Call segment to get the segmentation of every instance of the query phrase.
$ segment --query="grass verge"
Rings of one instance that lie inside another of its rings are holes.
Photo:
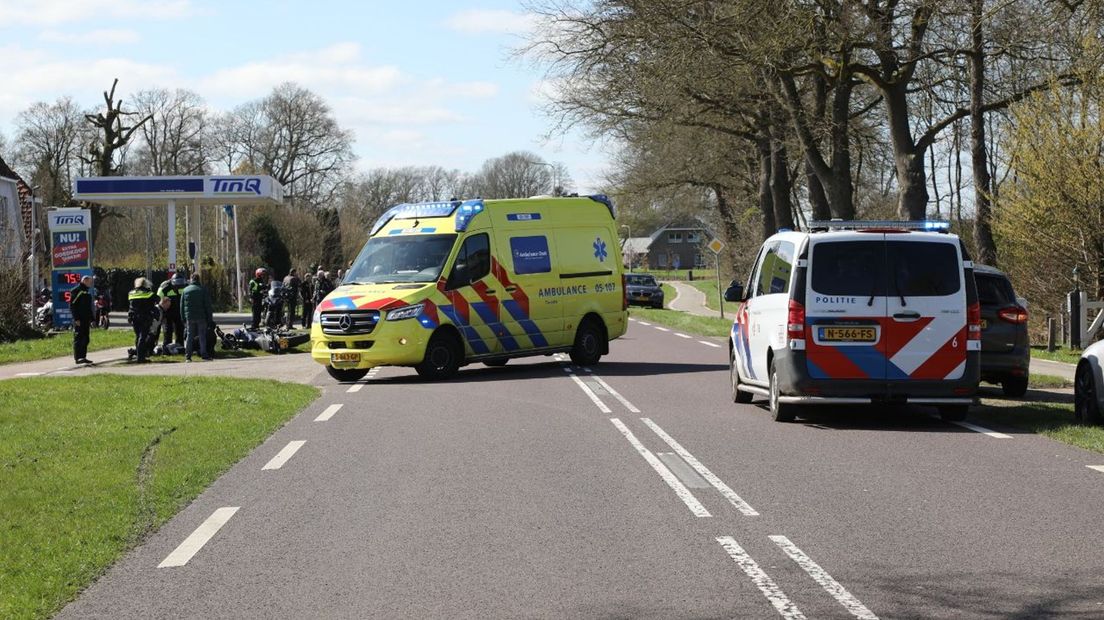
[[[698,289],[705,295],[707,307],[712,310],[719,311],[721,306],[721,299],[718,293],[718,285],[716,280],[695,280],[687,283]],[[724,302],[723,304],[726,317],[734,317],[740,305],[738,302]],[[722,282],[722,286],[727,288],[727,283]]]
[[[101,375],[86,377],[16,379],[0,382],[0,428],[0,507],[0,618],[45,618],[51,616],[123,554],[181,509],[218,477],[318,395],[313,387],[269,381],[203,377],[132,377]]]
[[[73,351],[73,332],[66,332],[51,337],[31,340],[22,340],[0,344],[0,364],[41,360],[66,356],[71,358]],[[92,352],[133,345],[134,337],[133,332],[126,330],[106,330],[99,329],[91,331],[88,351]]]
[[[1078,349],[1071,349],[1059,348],[1052,352],[1047,351],[1045,347],[1038,347],[1032,346],[1030,353],[1033,358],[1075,364],[1079,362],[1082,351]]]
[[[1033,374],[1029,376],[1028,386],[1034,388],[1043,388],[1052,389],[1073,388],[1073,381],[1060,377],[1048,375],[1037,375]]]
[[[691,334],[700,336],[727,337],[732,327],[732,320],[693,315],[689,313],[664,309],[663,310],[632,307],[630,311],[630,316],[638,319],[676,329]]]
[[[1048,437],[1064,443],[1099,453],[1104,453],[1104,427],[1100,426],[1081,425],[1074,423],[1072,403],[1020,403],[1008,406],[994,406],[988,405],[971,408],[970,420],[984,424],[995,424],[1013,427]]]

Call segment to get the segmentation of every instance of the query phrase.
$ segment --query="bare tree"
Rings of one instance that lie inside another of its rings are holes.
[[[40,186],[39,194],[46,205],[68,206],[72,195],[72,181],[79,173],[80,164],[81,132],[82,115],[77,105],[69,97],[62,97],[53,103],[39,102],[20,112],[16,119],[16,134],[14,144],[16,151],[14,161],[22,168],[31,172],[32,184]]]
[[[555,186],[553,175],[554,166],[543,161],[534,153],[523,151],[516,151],[484,162],[480,170],[471,180],[473,193],[484,198],[515,198],[552,193]]]
[[[192,175],[205,173],[212,154],[206,149],[207,113],[203,99],[196,93],[183,89],[153,89],[138,92],[134,98],[137,112],[151,119],[141,126],[141,144],[137,147],[135,169],[151,175]]]

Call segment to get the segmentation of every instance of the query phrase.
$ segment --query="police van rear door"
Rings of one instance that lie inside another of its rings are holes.
[[[881,232],[832,232],[810,235],[805,311],[807,328],[806,349],[807,372],[814,379],[878,380],[886,378],[887,368],[885,349],[887,344],[884,326],[887,311],[885,234]]]
[[[967,355],[967,297],[959,245],[957,237],[932,233],[907,233],[887,236],[886,249],[889,272],[889,291],[887,311],[889,379],[936,380],[953,380],[963,377]]]

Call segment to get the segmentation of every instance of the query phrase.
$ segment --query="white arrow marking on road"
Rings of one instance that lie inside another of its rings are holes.
[[[698,342],[707,346],[709,346],[715,348],[720,348],[722,347],[718,344],[706,341],[700,340]]]
[[[769,538],[774,542],[795,562],[854,616],[862,620],[878,620],[878,617],[867,608],[828,573],[786,537],[779,535],[773,535]]]
[[[744,550],[732,536],[715,538],[740,568],[751,578],[753,582],[772,604],[782,617],[791,620],[802,620],[806,617],[771,578],[759,566]]]
[[[1099,472],[1104,473],[1104,465],[1089,465],[1088,468],[1095,470]]]
[[[617,399],[632,413],[640,413],[640,410],[613,388],[599,376],[594,374],[592,370],[586,369],[586,373],[591,373],[591,377],[597,381],[602,387]]]
[[[299,440],[290,442],[261,469],[263,470],[278,470],[307,442]]]
[[[753,508],[682,446],[649,418],[640,419],[662,439],[685,461],[700,475],[725,497],[730,503],[746,516],[756,516],[760,515]]]
[[[569,369],[565,369],[565,370],[571,378],[589,397],[596,406],[604,413],[611,413],[611,410],[582,380]]]
[[[609,419],[614,425],[638,452],[672,489],[677,495],[697,517],[712,517],[708,511],[693,495],[690,491],[654,454],[649,451],[618,418]]]
[[[328,407],[320,415],[315,418],[314,422],[322,422],[327,421],[331,418],[342,408],[343,404],[335,404]]]
[[[184,566],[229,520],[241,507],[223,507],[218,509],[206,520],[157,566],[160,568]]]

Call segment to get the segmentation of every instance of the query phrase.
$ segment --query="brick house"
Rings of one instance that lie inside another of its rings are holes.
[[[712,265],[712,254],[705,245],[715,236],[710,230],[698,222],[687,222],[661,227],[651,235],[646,256],[646,262],[649,269],[656,270],[705,268]]]
[[[10,264],[19,262],[25,258],[29,249],[28,240],[31,234],[31,189],[13,169],[0,156],[0,260]]]

